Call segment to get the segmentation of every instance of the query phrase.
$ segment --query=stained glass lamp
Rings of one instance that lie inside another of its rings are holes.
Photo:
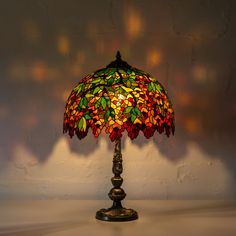
[[[164,133],[168,136],[174,133],[174,112],[171,103],[163,86],[157,80],[147,73],[131,66],[126,62],[122,60],[118,50],[116,60],[112,62],[105,68],[100,69],[82,79],[75,87],[72,91],[66,103],[64,117],[63,131],[68,133],[71,138],[76,134],[79,139],[85,138],[90,127],[95,137],[99,136],[103,129],[109,136],[111,141],[115,143],[112,172],[113,170],[114,175],[111,179],[113,186],[108,195],[114,204],[109,208],[99,210],[96,214],[96,219],[107,221],[125,221],[134,220],[138,218],[137,212],[131,209],[123,208],[121,201],[125,198],[126,194],[121,187],[124,178],[120,176],[123,170],[122,164],[121,143],[122,134],[126,131],[128,135],[132,140],[136,138],[141,131],[147,139],[153,136],[155,132]]]

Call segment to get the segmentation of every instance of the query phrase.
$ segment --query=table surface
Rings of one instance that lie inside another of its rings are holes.
[[[41,235],[56,236],[81,236],[85,235],[120,236],[133,235],[137,236],[141,235],[170,236],[188,236],[236,236],[236,201],[209,201],[195,200],[187,201],[181,200],[176,201],[170,200],[136,200],[124,201],[124,206],[128,208],[132,208],[138,211],[139,219],[135,221],[125,222],[104,222],[95,219],[95,213],[98,209],[111,206],[111,201],[95,200],[50,200],[18,201],[0,200],[0,235],[17,236],[37,236]]]

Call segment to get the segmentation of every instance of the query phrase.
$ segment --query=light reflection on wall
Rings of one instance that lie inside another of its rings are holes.
[[[70,51],[70,43],[68,37],[67,37],[63,35],[59,37],[58,40],[57,45],[59,53],[63,55],[68,55]]]
[[[199,120],[198,121],[196,117],[187,117],[184,123],[185,126],[187,131],[191,134],[198,135],[201,133],[201,128]]]
[[[208,67],[208,68],[205,66],[200,65],[196,65],[195,67],[194,65],[193,72],[193,76],[194,80],[198,83],[204,83],[212,81],[215,79],[216,75],[214,71]]]
[[[144,18],[141,17],[141,14],[138,9],[137,9],[132,5],[129,2],[126,6],[125,4],[124,13],[124,24],[126,31],[127,38],[130,40],[134,40],[140,38],[144,33]]]
[[[191,94],[187,92],[183,92],[181,95],[180,93],[178,99],[177,97],[180,106],[183,107],[187,107],[191,106],[192,102],[193,103]]]
[[[31,71],[32,71],[32,79],[37,82],[41,82],[48,78],[48,69],[47,69],[45,64],[44,63],[39,61],[40,62],[37,62],[33,63]]]
[[[152,49],[147,52],[147,57],[146,62],[147,60],[147,66],[154,67],[154,66],[158,66],[160,64],[161,60],[161,53],[155,49]]]

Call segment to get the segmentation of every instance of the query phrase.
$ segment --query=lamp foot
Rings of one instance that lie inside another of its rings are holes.
[[[126,221],[130,221],[138,219],[138,215],[137,212],[132,209],[127,209],[122,207],[116,208],[118,207],[113,207],[106,209],[102,209],[98,211],[97,211],[96,215],[96,219],[104,221],[110,221],[117,222]]]

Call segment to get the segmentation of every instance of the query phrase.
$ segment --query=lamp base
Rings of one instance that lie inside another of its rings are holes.
[[[96,219],[104,221],[122,222],[123,221],[130,221],[138,219],[138,215],[137,212],[132,209],[128,209],[121,207],[113,207],[106,209],[102,209],[98,211],[97,211],[96,215]]]

